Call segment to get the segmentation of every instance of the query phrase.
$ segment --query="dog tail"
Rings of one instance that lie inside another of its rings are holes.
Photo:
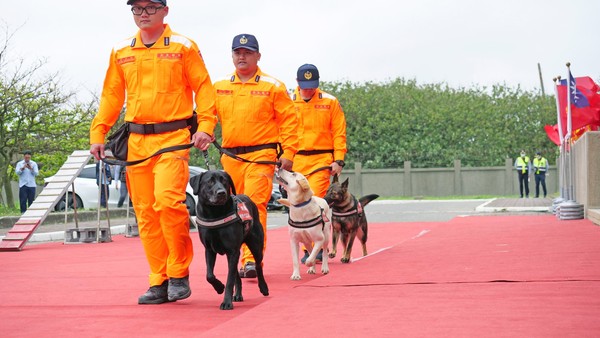
[[[379,197],[379,195],[375,194],[371,194],[363,196],[359,200],[360,204],[364,207],[372,201]]]

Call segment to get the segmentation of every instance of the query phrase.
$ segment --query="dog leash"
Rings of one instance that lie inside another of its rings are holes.
[[[311,175],[316,173],[317,172],[325,170],[330,170],[333,168],[330,166],[325,166],[318,168],[303,176],[307,177]]]
[[[155,156],[168,152],[187,149],[191,148],[193,146],[193,142],[189,144],[178,145],[166,147],[159,150],[153,154],[145,158],[137,160],[127,161],[117,159],[113,157],[106,157],[101,160],[111,165],[129,166],[138,164],[143,162]]]
[[[281,162],[269,161],[254,161],[243,158],[221,147],[221,146],[216,140],[212,142],[214,146],[218,149],[220,153],[224,154],[236,160],[241,161],[247,163],[263,164],[272,165],[276,165],[277,167],[281,167]]]

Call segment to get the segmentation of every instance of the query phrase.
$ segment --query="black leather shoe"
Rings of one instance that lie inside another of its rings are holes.
[[[168,285],[168,281],[166,279],[161,285],[151,286],[146,292],[138,298],[138,304],[161,304],[169,301],[167,294]]]
[[[170,278],[168,282],[168,300],[173,301],[180,300],[188,298],[191,294],[191,290],[189,286],[189,276],[181,278]]]
[[[257,276],[256,267],[254,262],[247,262],[244,266],[239,272],[240,278],[256,278]]]

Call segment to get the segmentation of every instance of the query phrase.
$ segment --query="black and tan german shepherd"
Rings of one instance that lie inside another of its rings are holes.
[[[344,182],[340,183],[336,174],[324,198],[332,208],[332,249],[329,253],[329,258],[335,258],[337,251],[337,243],[341,235],[344,248],[344,252],[340,262],[349,264],[354,240],[357,236],[361,243],[363,256],[367,256],[367,250],[366,245],[368,233],[368,224],[364,208],[369,203],[380,196],[376,194],[367,195],[358,199],[348,191],[348,177]]]

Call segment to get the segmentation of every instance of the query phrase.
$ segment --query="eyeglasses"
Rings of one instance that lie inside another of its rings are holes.
[[[144,11],[149,15],[154,15],[159,10],[165,7],[163,6],[148,6],[144,7],[138,6],[132,6],[131,10],[134,15],[138,16],[142,15]]]

